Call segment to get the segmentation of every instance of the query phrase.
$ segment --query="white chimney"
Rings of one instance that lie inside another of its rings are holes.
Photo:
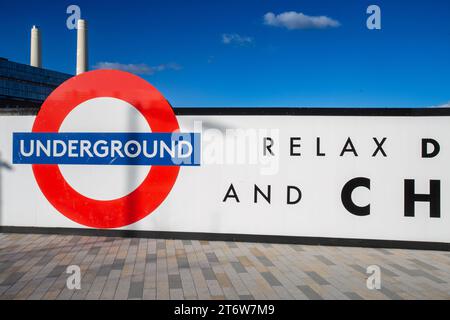
[[[30,65],[36,67],[41,68],[42,66],[41,51],[41,42],[40,33],[39,29],[35,26],[33,26],[31,30],[31,38],[30,59]]]
[[[77,56],[76,73],[77,75],[84,72],[88,71],[88,47],[87,36],[88,38],[87,31],[87,21],[83,20],[84,19],[79,19],[77,23]]]

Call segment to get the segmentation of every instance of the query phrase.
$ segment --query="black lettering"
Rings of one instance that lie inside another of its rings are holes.
[[[440,147],[439,143],[435,140],[430,138],[425,138],[423,139],[422,140],[422,158],[432,158],[436,156],[437,156],[440,151]],[[433,151],[431,152],[428,151],[428,145],[430,145],[430,143],[433,147]]]
[[[271,149],[274,143],[272,138],[270,137],[264,137],[263,142],[264,147],[263,148],[263,155],[265,156],[267,155],[267,151],[273,156],[274,154],[272,150]],[[269,141],[269,145],[268,143]]]
[[[301,156],[301,153],[299,152],[295,153],[294,150],[294,148],[299,148],[301,146],[298,142],[298,144],[293,143],[296,141],[300,141],[301,139],[301,137],[291,137],[290,140],[290,155],[293,156]]]
[[[296,204],[301,201],[302,195],[301,191],[298,187],[292,186],[287,186],[287,204]],[[297,199],[293,200],[291,200],[291,190],[295,190],[297,193]]]
[[[370,179],[363,177],[359,177],[351,180],[346,183],[343,188],[341,194],[341,199],[343,204],[347,211],[355,215],[360,216],[366,216],[370,214],[370,204],[362,207],[355,204],[352,199],[352,194],[355,189],[359,187],[364,187],[370,190]]]
[[[320,137],[317,137],[316,140],[316,146],[317,152],[317,156],[325,156],[326,154],[321,152],[320,149]]]
[[[264,194],[262,190],[255,184],[254,193],[254,203],[257,203],[257,197],[258,193],[263,196],[263,197],[270,205],[271,197],[271,185],[268,185],[267,188],[267,194]]]
[[[355,155],[354,156],[358,157],[358,155],[350,137],[349,137],[346,142],[343,149],[342,150],[340,155],[341,157],[347,152],[351,152]]]
[[[375,137],[373,137],[373,139],[376,145],[376,149],[373,154],[372,157],[374,157],[379,153],[377,152],[381,152],[384,157],[386,157],[387,156],[382,146],[384,146],[383,145],[387,139],[385,136],[381,141],[381,142]]]
[[[429,202],[430,206],[430,217],[435,218],[440,218],[440,180],[430,180],[429,188],[430,190],[430,194],[415,194],[415,180],[406,179],[404,182],[404,216],[409,217],[415,217],[415,202]]]
[[[239,203],[240,201],[237,194],[235,189],[234,188],[233,184],[230,184],[230,187],[229,187],[223,200],[223,202],[226,202],[228,198],[233,198]]]

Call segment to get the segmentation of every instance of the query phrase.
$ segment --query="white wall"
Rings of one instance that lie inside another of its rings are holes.
[[[450,204],[447,195],[450,191],[450,138],[449,133],[450,117],[371,117],[317,116],[179,116],[178,120],[182,131],[193,131],[195,121],[202,121],[203,130],[217,129],[203,133],[203,140],[228,128],[261,129],[272,134],[280,155],[278,170],[273,174],[267,174],[268,164],[204,164],[200,167],[182,167],[176,183],[166,200],[156,211],[140,221],[124,228],[132,230],[148,230],[304,236],[371,239],[450,242]],[[57,212],[45,198],[36,183],[30,165],[12,165],[12,169],[2,168],[1,173],[1,191],[0,225],[7,226],[65,227],[83,227]],[[416,192],[428,193],[430,179],[441,179],[441,218],[429,218],[429,204],[416,204],[416,218],[404,217],[403,206],[403,179],[416,179]],[[34,116],[0,116],[0,150],[2,160],[11,164],[12,132],[31,132]],[[348,180],[359,176],[371,178],[371,191],[361,188],[355,190],[353,200],[362,205],[371,202],[371,214],[362,218],[347,212],[341,202],[341,188]],[[72,169],[76,172],[70,179],[87,193],[110,189],[111,181],[94,179],[86,165],[78,168],[63,168],[69,177]],[[442,150],[436,158],[421,159],[421,138],[433,138],[439,141]],[[264,191],[268,183],[272,185],[272,203],[268,204],[260,197],[260,203],[253,203],[253,187],[255,183]],[[286,205],[286,188],[287,184],[297,186],[302,190],[303,198],[297,205]],[[375,147],[372,137],[388,137],[385,147],[388,157],[371,157]],[[301,136],[301,157],[289,157],[289,140],[291,136]],[[351,137],[359,154],[357,158],[350,155],[338,157],[347,137]],[[232,200],[222,202],[230,183],[234,185],[240,198],[240,204]],[[321,136],[322,150],[328,154],[324,157],[316,157],[316,136]],[[213,147],[211,141],[203,141],[203,152],[210,152]],[[122,170],[126,169],[112,166],[104,170]]]

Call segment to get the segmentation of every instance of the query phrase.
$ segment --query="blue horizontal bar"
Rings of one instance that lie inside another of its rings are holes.
[[[167,166],[200,166],[201,145],[199,133],[95,133],[91,132],[81,133],[70,132],[56,133],[24,133],[13,133],[13,164],[20,164],[101,165],[144,165]]]

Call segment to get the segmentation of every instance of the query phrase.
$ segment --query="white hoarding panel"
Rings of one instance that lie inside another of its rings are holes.
[[[280,115],[187,115],[177,116],[180,132],[200,133],[201,147],[195,147],[202,153],[199,165],[180,166],[176,180],[167,196],[151,213],[130,224],[117,228],[132,230],[245,234],[438,242],[450,243],[450,198],[446,196],[450,191],[450,159],[449,116],[410,117],[406,116],[390,116],[387,112],[386,116]],[[2,163],[0,175],[0,226],[88,228],[93,225],[79,223],[61,213],[43,192],[32,168],[43,164],[14,163],[13,133],[31,133],[35,116],[0,116],[0,155]],[[85,199],[111,201],[131,194],[140,187],[157,165],[129,165],[81,164],[56,164],[67,185]],[[60,128],[60,132],[147,132],[149,128],[142,115],[129,106],[113,101],[108,102],[118,104],[115,111],[106,114],[100,107],[78,108],[67,116]],[[121,212],[132,214],[140,203],[138,198],[137,203],[127,202]],[[25,144],[22,150],[25,154],[30,146]],[[51,181],[51,176],[43,176],[44,181]],[[66,200],[65,207],[71,207],[71,202]],[[114,218],[115,209],[107,214]],[[156,184],[153,190],[159,192]]]

